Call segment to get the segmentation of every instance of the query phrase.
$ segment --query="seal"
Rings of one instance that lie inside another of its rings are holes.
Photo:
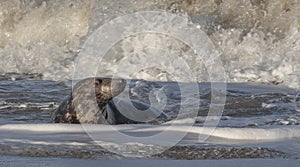
[[[126,101],[128,100],[113,98],[123,92],[125,88],[126,84],[126,80],[122,79],[104,78],[97,78],[87,78],[82,80],[75,84],[72,91],[70,95],[66,97],[52,115],[52,122],[57,123],[78,123],[101,124],[131,124],[146,123],[157,124],[163,122],[168,119],[167,115],[150,106],[147,104],[137,101],[132,100]]]

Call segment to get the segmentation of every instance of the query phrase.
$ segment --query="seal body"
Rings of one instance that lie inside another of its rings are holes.
[[[141,102],[135,101],[128,101],[120,99],[116,100],[112,98],[121,93],[125,88],[126,84],[126,80],[122,79],[102,78],[88,78],[78,82],[74,87],[70,95],[64,99],[64,100],[54,112],[52,116],[52,122],[59,123],[81,123],[104,124],[126,124],[149,123],[153,123],[155,124],[167,119],[167,115],[156,110],[152,108],[148,105]],[[127,107],[133,105],[136,107]]]
[[[159,124],[167,121],[171,119],[163,112],[162,112],[155,108],[145,103],[139,101],[115,98],[114,99],[109,101],[106,107],[107,119],[107,121],[111,124],[139,124],[143,123],[152,124]]]

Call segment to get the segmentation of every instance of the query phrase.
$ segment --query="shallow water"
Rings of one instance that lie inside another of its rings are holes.
[[[1,124],[10,122],[25,123],[35,123],[48,122],[50,121],[49,117],[53,111],[63,99],[70,92],[70,88],[59,82],[35,79],[34,80],[35,76],[19,75],[7,75],[0,78],[0,96]],[[33,76],[33,79],[28,78]]]
[[[276,124],[299,125],[299,113],[297,110],[297,91],[292,89],[265,84],[251,83],[228,83],[225,107],[219,126],[238,127],[271,125]],[[4,121],[10,121],[18,123],[45,123],[49,122],[51,113],[71,91],[71,87],[62,82],[49,81],[49,80],[31,79],[34,75],[11,75],[1,76],[0,89],[0,103],[1,119]],[[189,96],[188,101],[184,100],[181,93],[180,88],[176,82],[153,82],[141,80],[131,80],[129,86],[125,92],[129,93],[131,99],[135,99],[150,104],[156,101],[155,107],[159,107],[164,104],[162,110],[175,118],[178,114],[182,106],[190,105],[190,109],[199,103],[197,117],[197,123],[201,125],[208,113],[211,97],[211,87],[210,83],[198,83],[200,99],[197,94]],[[184,83],[188,88],[190,83]],[[153,96],[153,90],[157,93]],[[118,98],[124,98],[122,94]],[[159,96],[165,95],[164,99]]]
[[[221,118],[217,125],[220,128],[229,128],[221,130],[225,132],[217,132],[204,142],[198,143],[194,138],[193,132],[174,147],[162,153],[151,155],[155,157],[177,159],[216,159],[239,158],[272,158],[276,157],[295,158],[299,158],[299,138],[291,139],[293,138],[281,139],[279,134],[284,133],[291,135],[298,128],[300,121],[300,114],[295,104],[296,90],[288,88],[266,84],[250,83],[228,83],[225,108]],[[78,134],[76,132],[63,135],[59,132],[55,133],[43,132],[29,132],[46,123],[50,123],[51,114],[58,105],[71,91],[71,87],[66,85],[65,83],[36,79],[35,75],[23,75],[9,74],[1,77],[0,88],[0,113],[1,117],[0,124],[3,125],[4,130],[1,136],[1,154],[33,156],[55,156],[85,158],[116,158],[120,157],[92,143],[93,140],[83,131]],[[199,88],[200,102],[199,96],[195,95],[190,96],[188,101],[182,99],[181,94],[177,83],[173,82],[152,82],[141,80],[131,80],[129,88],[124,92],[129,92],[131,98],[151,104],[156,100],[156,106],[162,106],[158,103],[165,104],[163,111],[173,118],[180,117],[178,126],[183,128],[186,124],[186,118],[194,118],[195,123],[194,127],[201,127],[206,123],[220,119],[216,116],[206,117],[208,112],[211,99],[211,89],[209,83],[198,83]],[[124,147],[130,152],[127,156],[142,155],[144,153],[137,150],[148,149],[149,146],[138,145],[131,148]],[[180,106],[186,107],[188,112],[195,104],[199,104],[198,117],[191,117],[192,114],[180,113]],[[279,135],[269,136],[266,142],[264,138],[265,133],[271,133],[275,127],[274,133]],[[152,132],[144,132],[137,135],[142,135],[151,136],[152,133],[156,134],[155,130]],[[13,124],[21,124],[25,129],[20,131]],[[25,124],[36,124],[38,127],[26,128]],[[242,134],[237,131],[239,128],[243,128],[246,134]],[[62,135],[66,143],[60,144]],[[151,90],[156,90],[156,96],[151,94]],[[6,129],[4,125],[12,125],[12,128]],[[253,133],[251,129],[258,129],[258,131]],[[165,95],[163,99],[159,98],[161,94]],[[188,88],[191,83],[184,83]],[[122,146],[117,146],[117,148],[123,150]],[[261,129],[266,129],[266,131],[259,132]],[[73,145],[66,144],[76,142]],[[51,135],[52,139],[48,137]]]

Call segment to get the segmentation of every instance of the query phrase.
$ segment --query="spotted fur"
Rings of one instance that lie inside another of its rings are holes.
[[[126,80],[122,79],[102,78],[88,78],[78,82],[73,88],[72,92],[60,105],[54,112],[52,117],[52,121],[56,123],[83,123],[106,124],[112,124],[107,121],[106,104],[114,97],[121,93],[125,88]]]

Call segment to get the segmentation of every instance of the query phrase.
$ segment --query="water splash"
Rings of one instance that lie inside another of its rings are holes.
[[[17,0],[0,2],[0,37],[0,73],[12,72],[23,73],[41,73],[44,79],[61,80],[71,79],[74,63],[82,45],[89,35],[102,25],[117,16],[144,10],[165,10],[175,13],[187,13],[196,27],[205,30],[222,54],[222,61],[229,77],[229,81],[236,82],[254,81],[259,82],[267,82],[275,84],[281,84],[295,88],[300,88],[299,82],[294,78],[300,78],[299,50],[300,46],[299,19],[299,10],[300,4],[298,0],[284,1],[277,1],[267,0],[263,1],[249,0],[236,1],[232,0],[225,1],[213,0],[202,2],[194,0],[149,1],[145,0],[137,1],[132,0],[119,2],[110,0],[88,1],[28,0]],[[162,49],[168,48],[174,55],[183,57],[187,62],[191,62],[191,68],[198,73],[197,81],[201,82],[209,80],[205,66],[192,58],[193,51],[178,40],[151,34],[145,34],[124,40],[112,48],[107,54],[110,63],[105,65],[103,69],[99,71],[98,75],[106,75],[116,70],[113,61],[124,57],[130,50],[145,46],[154,45]],[[168,81],[175,80],[163,71],[148,69],[148,71],[138,72],[135,78],[162,81]],[[128,62],[128,66],[135,65]]]

